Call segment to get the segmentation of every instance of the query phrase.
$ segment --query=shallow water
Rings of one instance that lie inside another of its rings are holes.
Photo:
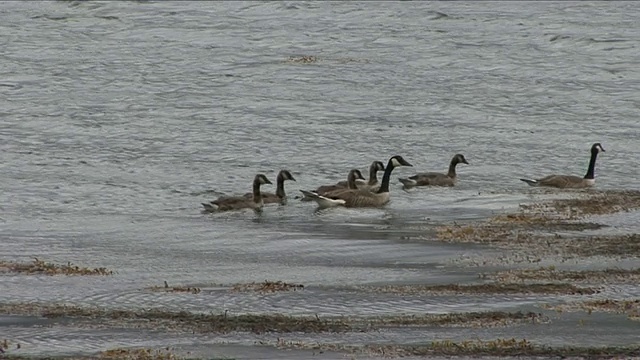
[[[539,197],[517,178],[559,173],[584,174],[592,142],[601,142],[607,151],[599,156],[596,171],[598,189],[639,189],[636,155],[640,150],[638,47],[640,10],[631,2],[494,3],[424,2],[130,2],[66,1],[62,2],[5,2],[0,10],[1,56],[0,79],[0,219],[1,259],[28,261],[34,256],[47,261],[113,269],[118,274],[105,278],[1,276],[0,289],[3,301],[63,301],[125,307],[158,305],[196,310],[289,311],[298,314],[386,313],[396,311],[465,311],[533,304],[539,300],[506,298],[388,299],[378,295],[368,298],[312,289],[316,286],[400,283],[444,283],[473,281],[479,269],[462,267],[449,260],[485,252],[477,246],[443,244],[430,240],[437,225],[488,217]],[[221,195],[249,192],[254,173],[263,172],[273,181],[280,168],[290,169],[298,181],[285,184],[289,194],[344,179],[353,166],[365,170],[373,160],[385,160],[398,153],[415,166],[394,170],[390,204],[383,209],[314,211],[313,204],[291,200],[286,207],[270,206],[260,216],[247,212],[201,215],[201,203]],[[206,291],[197,296],[144,293],[140,289],[164,283],[209,286],[267,280],[305,283],[310,292],[265,297],[220,295]],[[420,171],[445,171],[451,157],[460,151],[471,164],[458,166],[459,184],[455,188],[402,190],[396,178]],[[64,350],[69,343],[57,340],[54,332],[24,351]],[[637,232],[635,215],[605,217],[614,230]],[[290,56],[317,55],[317,64],[287,63]],[[96,337],[101,350],[117,344]],[[17,338],[22,342],[30,336],[29,329]],[[427,241],[409,240],[419,235]]]

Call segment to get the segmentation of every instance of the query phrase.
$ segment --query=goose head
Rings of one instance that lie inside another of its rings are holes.
[[[364,180],[364,178],[360,170],[356,169],[351,169],[348,175],[348,179],[351,180],[355,181],[356,180]]]
[[[281,170],[278,175],[278,177],[284,181],[285,180],[287,180],[296,181],[296,180],[290,172],[289,170]]]
[[[402,156],[398,155],[397,155],[390,158],[387,165],[387,169],[392,168],[403,166],[407,166],[412,167],[413,165],[406,161]]]
[[[591,148],[591,152],[592,154],[596,154],[600,152],[600,151],[605,152],[605,150],[600,143],[594,143]]]
[[[465,159],[464,155],[460,154],[456,154],[454,157],[454,162],[456,163],[460,163],[469,164],[467,160]]]
[[[268,184],[272,184],[272,182],[263,174],[258,174],[255,176],[254,183],[255,184],[261,185]]]
[[[385,169],[384,164],[380,161],[374,161],[371,166],[370,169],[370,170],[377,171],[384,171]]]

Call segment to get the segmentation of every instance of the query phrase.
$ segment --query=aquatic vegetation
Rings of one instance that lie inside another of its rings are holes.
[[[565,311],[585,311],[590,314],[593,312],[602,312],[620,314],[626,314],[631,320],[640,320],[640,299],[617,300],[611,299],[601,299],[599,300],[592,300],[553,305],[545,305],[545,308],[555,310],[560,312]]]
[[[232,291],[240,292],[244,292],[253,291],[263,293],[270,293],[284,291],[292,291],[300,290],[304,289],[304,285],[300,284],[295,284],[287,283],[280,281],[269,281],[265,280],[264,282],[260,283],[255,282],[243,284],[236,284],[232,287]]]
[[[162,349],[136,348],[138,349],[115,348],[117,349],[111,349],[101,352],[98,356],[98,360],[107,360],[114,359],[123,360],[181,360],[186,358],[175,355],[170,348]]]
[[[402,295],[459,294],[559,294],[582,295],[590,295],[599,292],[595,289],[587,287],[578,287],[571,284],[559,283],[530,284],[522,283],[484,283],[482,284],[472,284],[464,285],[454,284],[432,285],[398,285],[376,286],[358,286],[353,288],[356,290],[383,293],[390,293]]]
[[[349,57],[342,57],[329,59],[325,58],[320,58],[316,56],[310,55],[306,55],[302,56],[292,56],[288,57],[285,61],[286,63],[299,64],[311,64],[316,63],[320,61],[330,61],[339,64],[365,64],[371,62],[367,59],[361,59]]]
[[[152,309],[143,311],[123,310],[110,310],[93,307],[87,307],[68,305],[50,305],[27,303],[17,303],[15,304],[0,304],[0,314],[31,315],[53,318],[63,317],[85,323],[99,323],[102,327],[107,326],[120,327],[124,325],[133,325],[137,328],[170,329],[174,331],[223,333],[247,331],[257,333],[277,332],[281,333],[296,332],[315,333],[356,331],[361,332],[390,327],[407,326],[428,326],[484,328],[528,324],[548,323],[550,319],[541,313],[527,312],[504,312],[498,311],[443,314],[429,314],[370,316],[348,316],[332,317],[306,316],[291,316],[276,314],[252,315],[253,314],[230,315],[226,312],[219,314],[206,314],[181,311],[167,311],[159,309]]]
[[[43,261],[36,258],[30,263],[23,263],[7,261],[0,261],[0,272],[7,272],[34,275],[105,275],[112,275],[114,272],[103,267],[95,268],[80,267],[69,262],[65,265],[60,265]]]
[[[243,332],[263,333],[274,332],[307,332],[311,333],[326,332],[342,332],[350,329],[350,325],[340,318],[321,319],[317,316],[289,316],[278,314],[251,314],[231,315],[226,311],[216,314],[211,313],[207,314],[184,311],[171,311],[160,308],[153,308],[144,310],[110,309],[69,305],[51,305],[31,303],[20,303],[16,304],[0,304],[0,314],[36,315],[48,318],[73,318],[79,320],[99,321],[101,326],[110,326],[136,325],[136,327],[162,328],[176,330],[203,332],[225,333],[238,331]]]
[[[553,213],[561,215],[568,219],[579,219],[587,216],[608,214],[625,211],[626,212],[640,208],[640,191],[636,190],[607,190],[589,193],[585,196],[567,199],[561,199],[528,205],[520,205],[523,210],[529,211]]]
[[[151,291],[158,292],[175,292],[184,293],[199,294],[201,291],[201,289],[197,287],[180,286],[176,286],[170,287],[167,282],[168,281],[164,281],[164,286],[153,286],[146,289]]]
[[[453,313],[441,314],[405,315],[392,316],[370,317],[362,318],[362,321],[366,321],[368,327],[393,326],[440,326],[461,327],[484,328],[506,326],[518,324],[534,324],[549,323],[549,318],[540,313],[528,312],[524,313],[519,311],[514,313],[498,311],[491,311],[489,312]],[[357,323],[359,319],[355,317],[348,319]]]
[[[508,339],[482,340],[478,339],[457,341],[443,340],[428,342],[418,345],[401,345],[391,344],[379,345],[375,344],[363,345],[353,345],[322,343],[308,343],[301,341],[288,341],[279,337],[272,345],[282,349],[309,349],[325,351],[342,351],[354,354],[361,354],[379,356],[390,358],[414,356],[471,356],[476,357],[480,356],[549,357],[608,358],[619,356],[627,358],[640,355],[640,346],[620,347],[551,347],[535,344],[525,339]],[[260,344],[268,345],[267,341]]]
[[[572,282],[595,283],[614,283],[619,284],[623,283],[632,284],[637,284],[640,280],[640,268],[632,269],[612,269],[592,270],[570,271],[563,271],[557,270],[554,266],[542,267],[534,269],[514,269],[492,273],[479,274],[482,279],[492,279],[501,282],[530,281],[559,281]]]

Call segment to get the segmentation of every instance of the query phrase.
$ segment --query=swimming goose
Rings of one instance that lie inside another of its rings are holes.
[[[349,189],[329,195],[321,195],[317,193],[303,190],[299,190],[306,196],[311,198],[318,203],[319,207],[323,208],[339,206],[352,207],[379,207],[388,203],[390,199],[389,189],[389,185],[391,173],[395,167],[404,166],[413,166],[401,157],[397,155],[390,158],[385,169],[380,188],[377,192],[373,192],[362,189]]]
[[[551,175],[538,179],[519,179],[532,186],[542,186],[560,188],[585,188],[595,185],[595,165],[597,156],[600,151],[605,152],[605,150],[600,143],[594,143],[591,148],[591,155],[587,172],[584,177],[569,175]]]
[[[260,190],[261,185],[268,184],[272,184],[270,180],[266,178],[266,176],[262,174],[257,174],[254,179],[253,184],[252,198],[245,198],[244,196],[232,197],[221,197],[209,203],[202,203],[206,212],[226,211],[250,208],[258,211],[262,209],[264,202]]]
[[[333,196],[344,191],[354,190],[358,189],[357,180],[364,181],[364,178],[360,170],[356,169],[352,169],[349,173],[347,183],[347,187],[339,187],[337,184],[332,186],[325,186],[321,187],[325,191],[317,191],[319,190],[313,191],[317,194],[325,196]]]
[[[287,170],[281,170],[278,174],[276,180],[276,193],[267,193],[261,192],[262,199],[264,204],[273,203],[278,203],[284,205],[287,201],[286,194],[284,188],[284,181],[289,180],[296,181],[292,174]],[[246,198],[252,198],[254,193],[245,193],[244,196]]]
[[[377,176],[377,172],[385,170],[383,162],[378,161],[374,161],[369,168],[369,180],[365,181],[364,179],[356,181],[357,189],[367,189],[371,191],[375,191],[379,188],[379,184]],[[335,184],[347,188],[347,181],[341,181]]]
[[[346,187],[337,184],[331,185],[323,185],[312,191],[319,194],[323,194],[327,192],[338,190],[351,189],[357,189],[357,180],[365,180],[361,172],[357,169],[353,169],[348,173]]]
[[[456,154],[451,160],[447,174],[434,172],[420,173],[407,178],[399,178],[399,181],[403,184],[405,188],[410,188],[416,186],[455,186],[457,176],[456,171],[456,166],[460,163],[469,164],[462,154]]]

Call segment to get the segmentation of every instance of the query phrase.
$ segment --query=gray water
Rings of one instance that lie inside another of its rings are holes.
[[[1,260],[28,261],[35,256],[48,261],[114,269],[117,275],[103,278],[1,276],[0,293],[4,301],[66,302],[120,307],[161,306],[180,309],[250,312],[271,310],[301,314],[329,314],[470,311],[534,304],[539,298],[442,299],[353,297],[337,292],[313,292],[313,287],[407,282],[440,283],[471,281],[478,270],[451,265],[450,259],[482,252],[476,247],[404,240],[406,234],[434,235],[433,225],[486,217],[532,199],[529,188],[517,179],[557,173],[584,175],[592,142],[601,142],[606,151],[599,156],[596,171],[598,189],[639,189],[636,154],[640,151],[639,7],[634,2],[466,2],[124,2],[106,1],[6,2],[0,8],[0,196]],[[399,154],[415,166],[394,170],[390,203],[383,209],[335,209],[318,213],[312,203],[295,201],[298,191],[344,179],[350,168],[367,169],[371,162]],[[268,206],[261,216],[247,211],[202,215],[200,203],[217,197],[248,192],[255,173],[263,172],[274,182],[278,170],[290,169],[298,181],[285,184],[290,198],[288,206]],[[164,282],[209,287],[269,279],[301,283],[312,289],[308,294],[235,297],[211,291],[198,296],[155,294],[139,290]],[[402,190],[396,178],[420,171],[444,171],[454,153],[463,153],[471,164],[458,166],[459,184],[455,188]],[[67,351],[54,335],[31,344],[31,351]],[[315,55],[320,61],[310,64],[290,63],[288,57]],[[113,347],[110,341],[96,340],[97,350]]]

